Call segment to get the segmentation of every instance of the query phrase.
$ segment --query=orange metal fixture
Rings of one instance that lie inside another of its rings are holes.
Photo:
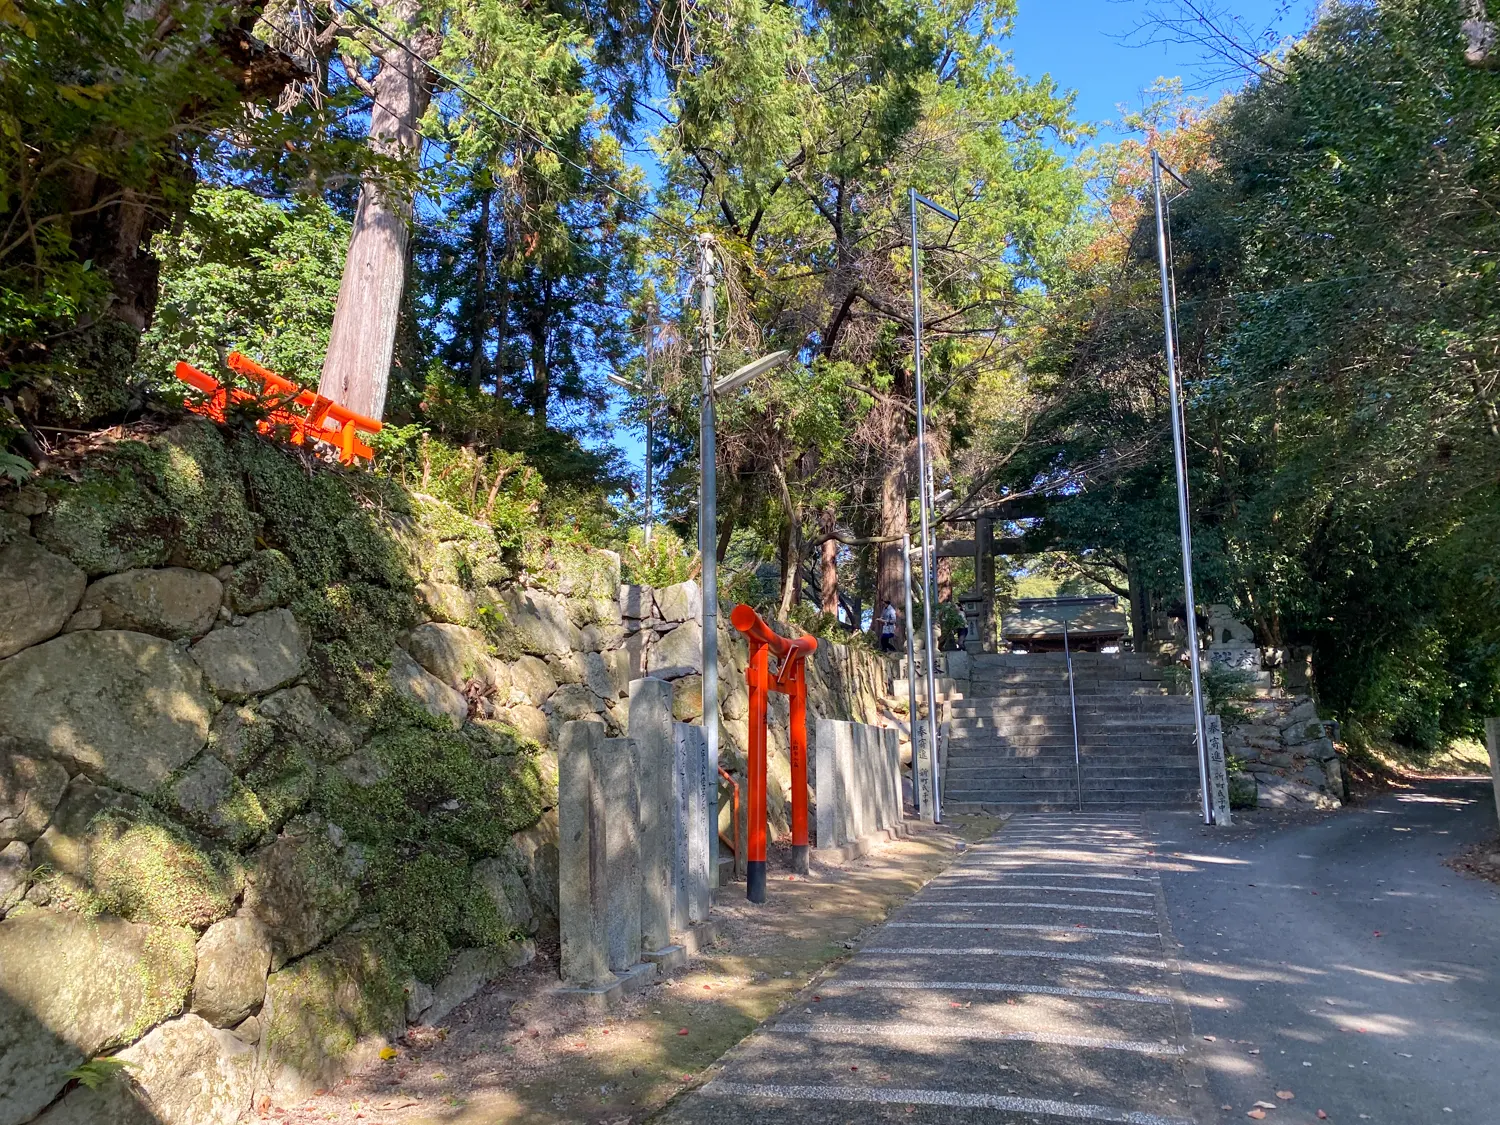
[[[770,691],[787,694],[790,702],[793,865],[796,873],[807,874],[809,859],[807,778],[807,739],[805,661],[817,648],[817,640],[808,634],[795,639],[783,637],[770,628],[749,605],[740,604],[731,612],[731,623],[748,638],[751,653],[746,675],[750,698],[749,716],[747,844],[747,899],[762,904],[766,898],[767,758],[767,706]],[[770,669],[770,656],[773,651],[781,661],[774,675]]]
[[[222,423],[229,403],[253,403],[266,408],[265,417],[257,422],[258,432],[273,434],[279,426],[287,428],[291,444],[303,444],[309,439],[336,447],[341,463],[350,464],[357,458],[373,462],[374,454],[358,433],[378,433],[382,428],[382,422],[353,412],[261,366],[239,352],[232,352],[225,363],[234,372],[261,384],[264,389],[260,395],[223,386],[218,380],[184,362],[176,365],[176,378],[207,396],[206,402],[189,404],[188,409]]]

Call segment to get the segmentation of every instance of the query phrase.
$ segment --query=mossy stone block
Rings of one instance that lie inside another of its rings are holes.
[[[262,1016],[266,1090],[274,1101],[283,1105],[301,1101],[315,1089],[331,1087],[343,1076],[375,1061],[382,1049],[404,1032],[407,971],[383,931],[351,933],[270,976]]]
[[[30,1120],[56,1097],[68,1080],[67,1071],[102,1052],[134,1042],[156,1024],[183,1010],[195,972],[194,934],[184,929],[138,925],[116,918],[92,918],[58,911],[29,909],[0,921],[0,1014],[0,1124],[13,1125]]]
[[[237,566],[224,587],[226,599],[231,609],[237,614],[248,615],[289,604],[297,590],[298,584],[295,568],[284,553],[273,548],[255,551],[249,559]]]

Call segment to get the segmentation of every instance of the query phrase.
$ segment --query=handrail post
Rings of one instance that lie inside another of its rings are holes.
[[[1067,616],[1064,612],[1062,620],[1073,735],[1073,746],[1075,753],[1075,769],[1077,789],[1077,811],[1082,812],[1083,800],[1081,765],[1081,754],[1079,741],[1074,672],[1069,637]]]

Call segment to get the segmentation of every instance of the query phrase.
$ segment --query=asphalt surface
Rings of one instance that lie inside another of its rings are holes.
[[[867,936],[854,956],[721,1060],[707,1083],[670,1104],[657,1120],[672,1125],[715,1125],[904,1122],[953,1125],[1044,1123],[1065,1120],[1120,1122],[1129,1125],[1188,1125],[1203,1118],[1206,1082],[1194,1063],[1176,947],[1165,930],[1158,855],[1143,832],[1139,814],[1057,815],[1016,816],[994,838],[968,852]]]
[[[1264,814],[1250,814],[1248,829],[1208,830],[1186,815],[1151,815],[1147,821],[1160,846],[1162,878],[1193,1025],[1195,1054],[1206,1075],[1211,1105],[1206,1122],[1243,1121],[1258,1101],[1274,1105],[1264,1119],[1282,1125],[1323,1120],[1376,1125],[1495,1125],[1500,1122],[1500,887],[1444,867],[1442,861],[1472,842],[1494,839],[1497,820],[1488,782],[1432,781],[1355,808],[1280,825]]]

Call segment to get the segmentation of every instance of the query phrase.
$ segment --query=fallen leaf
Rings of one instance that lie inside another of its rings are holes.
[[[1267,1116],[1263,1109],[1256,1108],[1247,1112],[1247,1117],[1258,1120],[1264,1119]]]
[[[1205,1041],[1212,1042],[1216,1042],[1216,1037],[1212,1035],[1204,1035],[1203,1038]]]
[[[1274,1103],[1263,1101],[1258,1101],[1254,1103],[1255,1108],[1258,1108],[1270,1110],[1277,1108]]]
[[[1324,1110],[1318,1109],[1316,1115],[1321,1120],[1325,1120],[1328,1118],[1328,1114]]]
[[[379,1056],[382,1060],[389,1061],[396,1059],[400,1053],[394,1048],[388,1046],[383,1048],[379,1052]]]
[[[1284,1090],[1282,1091],[1277,1091],[1276,1096],[1279,1100],[1287,1101],[1294,1100],[1295,1096],[1293,1092],[1289,1090]]]
[[[686,1036],[689,1034],[689,1030],[686,1028],[682,1028],[676,1033],[680,1036]]]
[[[1260,1049],[1251,1049],[1249,1052],[1250,1055],[1258,1055],[1261,1053]]]

